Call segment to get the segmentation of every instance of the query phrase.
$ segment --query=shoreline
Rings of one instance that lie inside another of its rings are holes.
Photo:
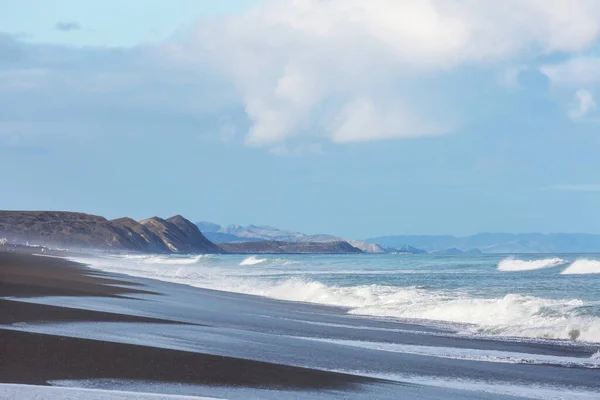
[[[347,314],[362,319],[387,321],[407,325],[422,327],[423,329],[455,334],[467,339],[509,342],[520,342],[553,344],[567,346],[600,346],[600,340],[595,341],[578,339],[574,340],[566,338],[524,336],[484,333],[473,331],[465,332],[465,327],[475,328],[481,326],[476,323],[437,319],[409,318],[362,313]],[[244,291],[229,290],[216,287],[198,286],[194,284],[170,279],[160,279],[156,277],[139,274],[130,274],[126,272],[117,272],[109,270],[105,273],[120,275],[137,279],[144,279],[177,285],[181,285],[197,289],[213,291],[246,296],[258,297],[275,301],[281,301],[291,303],[300,303],[315,306],[329,307],[349,311],[357,307],[349,305],[303,300],[298,300],[260,294]],[[213,254],[199,255],[196,257],[223,256],[244,256],[250,258],[271,255],[276,257],[283,254],[275,253],[271,254]],[[104,268],[93,266],[93,259],[98,256],[93,255],[90,259],[80,261],[96,271],[105,272]],[[160,255],[153,254],[140,256],[152,258],[162,256]],[[317,256],[330,255],[335,256],[344,254],[313,254]],[[252,266],[253,264],[240,264],[240,266]],[[363,252],[362,256],[370,256]],[[294,254],[298,256],[307,254]],[[182,263],[182,267],[187,266]]]
[[[161,296],[159,292],[140,289],[140,283],[111,278],[109,274],[63,258],[0,252],[0,306],[3,311],[0,317],[0,341],[3,347],[0,362],[0,383],[47,385],[52,380],[86,379],[103,378],[236,386],[303,389],[350,388],[357,383],[378,382],[376,379],[242,359],[128,344],[36,333],[7,329],[6,325],[48,324],[80,322],[94,323],[107,322],[184,325],[189,323],[171,320],[17,301],[44,296],[60,296],[75,297],[86,296],[127,299],[127,294]],[[204,326],[200,322],[191,325]]]
[[[346,398],[375,398],[394,399],[400,396],[428,399],[514,399],[510,392],[497,394],[484,389],[445,387],[443,382],[459,382],[466,378],[478,382],[512,382],[516,385],[555,385],[600,393],[599,371],[584,364],[597,349],[578,343],[572,347],[550,342],[513,342],[489,338],[459,337],[448,332],[409,322],[383,320],[346,314],[341,307],[287,301],[209,289],[116,273],[105,272],[83,264],[63,259],[0,252],[0,307],[10,311],[0,316],[0,341],[8,350],[0,361],[0,383],[21,383],[43,385],[53,382],[69,381],[80,387],[90,380],[100,389],[166,393],[228,398]],[[490,362],[477,356],[497,353],[530,357],[533,361]],[[444,355],[447,349],[475,355],[476,359],[457,359]],[[431,354],[411,354],[410,347],[419,346],[431,350]],[[440,387],[411,380],[416,373],[427,382],[439,382]],[[578,365],[560,364],[561,357],[573,358]],[[379,343],[375,348],[365,347],[360,343]],[[486,392],[483,398],[476,390]]]

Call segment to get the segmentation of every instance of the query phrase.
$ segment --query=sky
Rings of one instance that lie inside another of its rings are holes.
[[[597,104],[600,89],[600,2],[593,0],[507,0],[499,3],[470,0],[286,0],[171,0],[88,1],[0,0],[0,209],[81,211],[113,218],[183,215],[194,221],[268,225],[309,233],[328,233],[357,239],[394,234],[471,234],[479,232],[600,232],[600,116]]]

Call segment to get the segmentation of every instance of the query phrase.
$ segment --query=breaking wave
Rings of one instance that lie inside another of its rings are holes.
[[[581,333],[580,340],[589,341],[600,341],[600,318],[596,317],[579,315],[577,309],[586,305],[582,300],[557,300],[512,294],[497,298],[477,298],[453,292],[438,292],[412,287],[404,288],[376,285],[371,285],[344,287],[328,286],[322,283],[298,278],[291,278],[286,280],[269,284],[258,282],[229,284],[223,289],[285,300],[316,303],[348,307],[351,314],[421,320],[440,321],[474,325],[468,328],[473,333],[537,338],[568,339],[571,329],[578,329]]]
[[[574,262],[571,265],[560,273],[564,275],[589,274],[600,274],[600,261],[596,260],[584,259],[579,259]]]
[[[266,262],[268,260],[266,259],[257,258],[256,256],[251,256],[249,257],[248,257],[242,261],[241,261],[239,265],[243,266],[248,265],[254,265]]]
[[[132,260],[144,264],[174,265],[188,265],[199,264],[203,260],[209,259],[209,255],[200,255],[192,257],[187,256],[183,257],[169,256],[151,256],[129,255],[124,258],[130,260]]]
[[[517,260],[513,258],[506,258],[499,263],[497,269],[501,271],[509,272],[538,270],[539,269],[554,267],[560,265],[567,263],[565,260],[558,258],[552,258],[537,260],[531,260],[527,261],[523,260]]]
[[[282,300],[306,302],[345,307],[350,314],[427,321],[434,323],[451,323],[466,331],[477,334],[556,339],[569,339],[569,332],[576,330],[580,331],[579,341],[600,342],[600,316],[589,311],[590,302],[577,299],[556,299],[512,293],[504,296],[477,296],[456,290],[428,289],[415,286],[398,287],[381,284],[355,284],[351,286],[328,284],[312,279],[308,275],[289,277],[278,275],[265,277],[255,273],[263,272],[267,274],[281,272],[276,269],[285,260],[251,257],[242,260],[222,257],[208,258],[169,259],[167,264],[163,257],[155,258],[120,259],[104,261],[95,259],[86,261],[103,270],[162,280],[205,288],[263,296]],[[545,267],[565,262],[559,259],[543,260]],[[263,264],[266,268],[254,269],[249,275],[247,265]],[[578,260],[564,272],[569,270],[584,260]],[[597,270],[600,266],[600,262],[594,261]],[[588,267],[586,274],[595,269]],[[532,264],[525,264],[530,270]]]

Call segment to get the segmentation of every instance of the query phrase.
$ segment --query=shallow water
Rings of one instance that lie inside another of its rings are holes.
[[[190,256],[105,256],[92,262],[94,266],[105,270],[213,289],[264,296],[279,299],[348,307],[349,314],[417,320],[436,325],[449,325],[464,333],[534,338],[567,339],[576,331],[580,341],[600,342],[600,260],[600,255],[563,255],[559,254],[506,256],[490,255],[448,256],[428,255],[262,255],[246,256],[224,255]]]

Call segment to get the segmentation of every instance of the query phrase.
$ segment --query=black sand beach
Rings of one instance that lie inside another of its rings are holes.
[[[139,278],[111,275],[59,258],[0,252],[0,383],[58,385],[233,398],[411,398],[434,399],[461,398],[512,398],[509,394],[530,398],[526,389],[539,387],[542,394],[575,391],[600,394],[600,369],[585,367],[585,362],[597,349],[591,345],[544,341],[510,341],[462,337],[450,331],[413,324],[348,316],[343,309],[309,304],[284,302],[258,297],[202,289]],[[364,342],[400,346],[421,346],[524,354],[576,358],[582,362],[570,364],[530,362],[514,363],[476,361],[357,346]],[[502,392],[504,385],[521,388]]]

